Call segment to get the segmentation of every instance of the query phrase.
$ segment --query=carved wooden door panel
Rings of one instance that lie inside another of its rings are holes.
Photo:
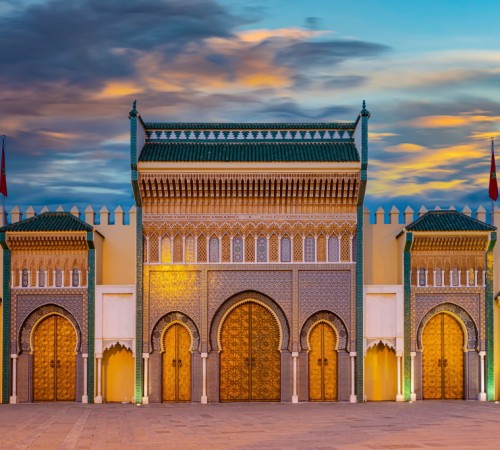
[[[336,345],[336,337],[332,328],[328,325],[324,323],[318,323],[311,331],[309,338],[310,347],[309,358],[309,397],[310,401],[333,401],[337,400],[337,353],[335,349]]]
[[[280,401],[280,374],[281,364],[279,348],[279,330],[277,322],[269,311],[264,307],[255,303],[250,303],[251,312],[250,319],[251,337],[250,342],[251,400],[258,401]]]
[[[67,319],[56,315],[52,315],[45,319],[37,326],[34,336],[34,401],[74,401],[76,394],[76,360],[75,356],[76,340],[76,334],[73,327]]]
[[[451,316],[447,314],[443,314],[443,359],[442,363],[444,386],[444,399],[463,399],[464,394],[463,390],[464,384],[464,354],[463,347],[464,337],[463,330],[459,323]]]
[[[250,356],[249,352],[250,346],[250,323],[249,319],[250,309],[250,304],[246,303],[233,310],[226,319],[223,324],[221,332],[221,343],[222,351],[220,355],[220,401],[248,401],[250,397]]]
[[[191,338],[187,329],[183,326],[179,324],[175,324],[166,331],[164,339],[163,368],[163,401],[168,402],[187,402],[191,401]]]
[[[221,332],[220,383],[220,401],[280,401],[280,373],[279,328],[272,314],[264,307],[255,303],[245,303],[232,311],[224,321]]]
[[[464,337],[462,328],[455,318],[445,313],[439,313],[428,321],[425,327],[422,338],[423,350],[422,360],[423,362],[422,379],[424,399],[463,399],[463,345]]]
[[[76,339],[76,334],[74,328],[68,320],[55,315],[56,325],[56,401],[74,401],[76,396],[76,361],[75,357]]]
[[[36,328],[34,336],[34,401],[55,401],[55,367],[54,363],[55,355],[55,316],[50,316],[42,321]]]

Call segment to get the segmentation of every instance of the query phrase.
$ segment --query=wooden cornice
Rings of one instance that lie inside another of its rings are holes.
[[[482,252],[486,251],[488,240],[488,236],[483,234],[481,235],[475,234],[473,235],[453,235],[449,236],[443,235],[415,235],[414,242],[412,248],[412,252],[445,252],[449,251],[472,252]]]
[[[141,173],[139,177],[139,184],[142,197],[145,201],[159,199],[199,198],[229,198],[233,199],[242,198],[257,198],[282,200],[289,199],[322,199],[341,204],[356,204],[359,191],[359,173],[351,173],[323,174],[304,173],[300,174],[229,174],[225,173],[217,174],[186,174],[164,173],[147,174]]]
[[[84,234],[57,234],[53,233],[49,234],[41,234],[19,233],[11,234],[9,233],[6,240],[8,247],[12,250],[88,250],[88,243]]]

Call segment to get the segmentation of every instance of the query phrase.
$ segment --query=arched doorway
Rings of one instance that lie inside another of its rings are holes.
[[[134,402],[134,360],[132,351],[117,344],[107,349],[103,352],[103,393],[104,401],[109,402]]]
[[[60,315],[54,314],[42,319],[35,328],[33,338],[34,389],[33,394],[34,401],[74,401],[76,397],[76,350],[77,336],[74,328],[70,321]]]
[[[276,319],[269,309],[257,302],[245,302],[231,310],[223,322],[220,334],[220,401],[280,401],[281,387],[280,329]]]
[[[423,399],[462,399],[464,395],[464,331],[456,318],[444,312],[440,312],[431,318],[426,324],[422,334],[422,345],[423,349],[422,358],[422,375]]]
[[[366,399],[369,401],[395,401],[397,393],[397,360],[395,350],[389,347],[380,341],[378,344],[371,347],[367,350],[365,360],[365,378],[364,383]]]
[[[332,327],[328,324],[324,322],[320,322],[311,329],[309,336],[309,401],[337,401],[337,337]]]
[[[162,378],[162,400],[165,402],[191,402],[191,336],[187,328],[183,325],[179,323],[175,323],[168,328],[164,334],[163,345],[164,350],[162,360],[163,375]]]

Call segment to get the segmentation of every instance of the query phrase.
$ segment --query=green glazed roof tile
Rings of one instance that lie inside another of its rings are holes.
[[[406,231],[479,231],[492,231],[497,229],[495,227],[456,211],[442,210],[440,211],[429,211],[407,226],[406,227]]]
[[[0,228],[0,231],[36,232],[39,231],[92,231],[93,227],[68,212],[46,212],[39,215]]]
[[[229,143],[217,142],[211,143],[189,142],[177,143],[169,142],[165,143],[148,143],[144,145],[139,160],[140,162],[183,161],[255,162],[315,162],[319,161],[330,162],[359,162],[359,155],[355,144],[351,142],[321,142],[315,143],[311,142],[303,143],[292,142],[274,143],[269,142],[249,143]]]

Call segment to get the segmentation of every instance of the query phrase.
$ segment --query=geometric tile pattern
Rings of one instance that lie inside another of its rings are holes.
[[[81,328],[73,316],[65,309],[59,306],[52,304],[42,306],[33,311],[23,323],[19,335],[19,345],[20,353],[32,352],[31,343],[31,334],[34,326],[41,318],[50,314],[57,314],[63,316],[71,322],[77,333],[77,343],[76,348],[78,352],[81,352]]]
[[[86,290],[82,293],[83,289],[80,289],[80,293],[63,294],[59,291],[43,289],[44,294],[13,294],[12,299],[16,307],[16,315],[11,318],[17,322],[13,323],[14,342],[18,343],[17,352],[25,352],[30,350],[30,336],[21,336],[21,329],[25,331],[34,325],[33,320],[38,320],[41,315],[56,311],[76,324],[76,329],[81,331],[81,342],[79,342],[83,349],[87,348],[88,339],[87,328],[87,318],[85,313],[87,309],[87,299]]]
[[[220,350],[219,345],[219,334],[221,330],[222,321],[226,318],[227,313],[238,305],[245,303],[251,302],[255,300],[266,307],[265,309],[272,311],[272,315],[278,323],[280,331],[281,339],[280,348],[283,350],[288,350],[290,343],[290,332],[288,322],[283,312],[277,303],[268,297],[257,292],[253,291],[249,291],[239,293],[224,303],[214,316],[211,323],[210,336],[211,350]]]
[[[299,320],[300,328],[303,329],[305,321],[309,319],[312,315],[321,311],[331,312],[340,319],[343,324],[350,324],[344,327],[349,334],[350,332],[352,300],[351,291],[351,270],[325,271],[299,270]]]
[[[259,129],[255,130],[231,130],[227,131],[217,130],[180,130],[165,129],[161,130],[146,130],[146,142],[177,141],[249,141],[288,141],[292,140],[299,141],[320,141],[343,140],[352,140],[353,136],[354,130],[337,130],[333,129],[327,130],[292,130],[294,129],[274,130]]]
[[[419,324],[417,335],[417,348],[422,350],[422,333],[428,321],[435,315],[440,312],[449,312],[459,317],[466,328],[467,332],[467,349],[476,351],[478,342],[478,334],[476,326],[473,320],[467,311],[455,304],[447,303],[440,303],[427,312]]]
[[[481,332],[484,328],[484,317],[482,317],[480,304],[482,296],[478,293],[435,293],[415,293],[412,303],[413,317],[411,331],[412,340],[411,351],[417,351],[417,339],[420,335],[424,324],[424,318],[430,319],[430,312],[438,312],[438,306],[440,311],[449,311],[461,318],[468,331],[469,344],[467,348],[475,348],[480,349],[484,348],[484,343],[481,338]],[[471,339],[474,339],[475,346],[472,347]],[[421,345],[419,340],[418,345]]]
[[[161,338],[165,328],[175,323],[183,323],[188,329],[192,340],[191,351],[195,351],[200,349],[200,334],[194,322],[189,317],[182,313],[178,312],[174,312],[167,314],[154,326],[151,337],[151,351],[162,351],[162,345]]]
[[[287,319],[288,323],[291,323],[292,283],[292,275],[290,270],[282,271],[271,270],[267,271],[261,270],[209,270],[208,275],[208,323],[210,324],[213,316],[219,307],[228,299],[238,294],[250,290],[256,290],[265,296],[271,299],[278,304],[283,311]]]
[[[150,307],[148,318],[148,327],[151,331],[159,320],[167,314],[174,312],[179,312],[192,320],[198,330],[201,319],[201,272],[190,270],[167,270],[155,269],[148,272],[145,272],[146,283],[145,290],[146,302]],[[145,334],[146,343],[150,338],[148,330],[144,330]]]
[[[330,312],[322,311],[324,312],[319,312],[310,317],[305,323],[302,329],[300,338],[301,350],[305,350],[309,349],[308,336],[311,329],[319,322],[327,322],[333,325],[336,334],[338,338],[338,343],[337,350],[346,350],[347,348],[348,336],[346,327],[339,317]]]

